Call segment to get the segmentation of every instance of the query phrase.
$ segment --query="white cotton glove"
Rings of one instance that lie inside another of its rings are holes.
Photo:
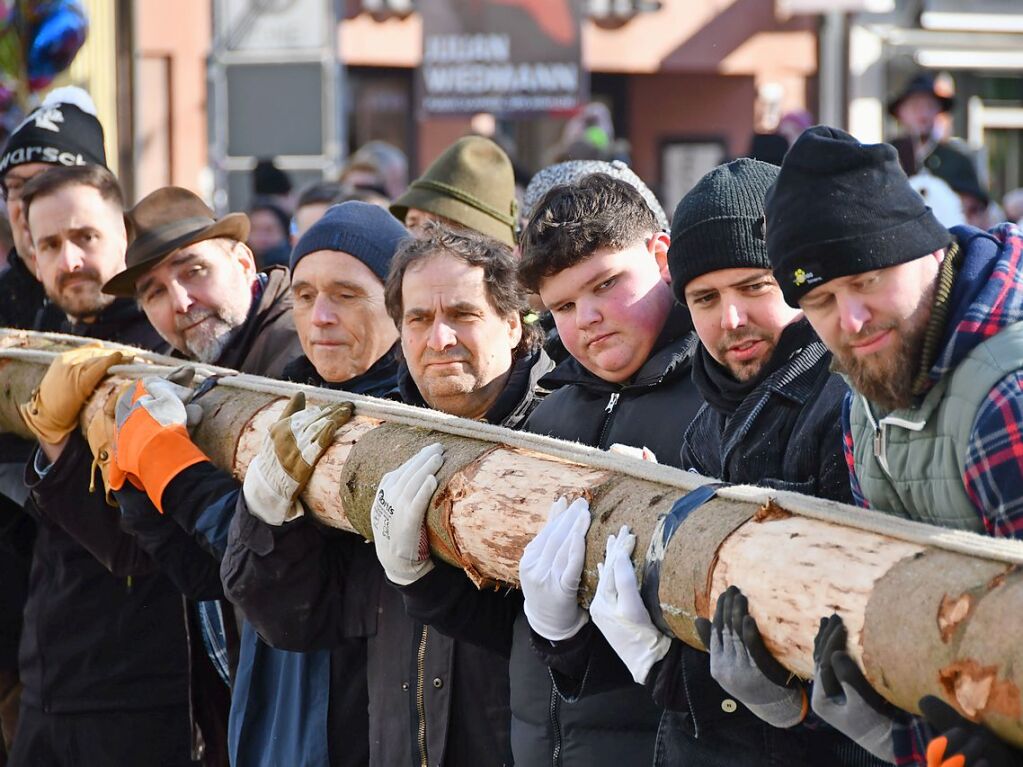
[[[323,406],[305,406],[305,394],[300,392],[293,396],[264,439],[258,454],[250,463],[246,471],[243,486],[243,494],[250,513],[271,525],[277,526],[303,515],[304,510],[299,498],[312,474],[316,464],[332,443],[337,429],[351,418],[354,406],[349,402]]]
[[[434,569],[424,519],[432,497],[437,488],[436,473],[444,462],[443,445],[436,443],[425,448],[397,469],[385,475],[379,485],[371,513],[371,520],[377,556],[389,580],[398,585],[409,585]]]
[[[590,614],[595,624],[624,663],[638,684],[644,684],[652,666],[663,658],[670,648],[670,640],[655,627],[642,600],[631,558],[636,539],[627,526],[622,526],[617,536],[609,535],[607,543],[604,563],[598,564],[599,578],[595,596],[590,605]]]
[[[524,597],[524,611],[531,628],[538,634],[551,641],[563,640],[574,636],[588,620],[587,612],[578,604],[578,593],[585,556],[585,536],[590,524],[589,503],[583,498],[576,499],[570,506],[563,496],[550,506],[547,523],[525,549],[519,565],[520,584]]]
[[[639,448],[621,443],[614,443],[608,448],[608,452],[657,464],[658,462],[656,455],[653,451],[646,447]]]

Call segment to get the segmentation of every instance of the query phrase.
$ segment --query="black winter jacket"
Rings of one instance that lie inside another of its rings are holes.
[[[831,356],[804,318],[784,329],[775,354],[758,380],[740,384],[700,346],[694,364],[694,380],[706,401],[686,432],[681,453],[682,467],[729,483],[761,485],[851,503],[850,482],[842,448],[841,407],[847,388],[840,377],[829,372]],[[712,748],[725,739],[732,754],[746,747],[750,764],[761,758],[812,764],[844,764],[845,738],[829,730],[813,731],[803,727],[775,731],[740,704],[730,705],[731,698],[710,675],[709,656],[673,639],[671,650],[651,671],[646,683],[657,703],[680,714],[670,721],[685,729],[695,742],[663,725],[659,738],[679,737],[679,751],[690,752],[695,748]],[[762,737],[731,739],[733,733],[763,730]]]
[[[92,457],[84,438],[75,433],[59,459],[40,477],[35,470],[35,453],[26,464],[26,481],[31,493],[25,508],[36,517],[38,529],[33,555],[20,652],[20,673],[25,686],[23,701],[48,713],[135,710],[188,705],[186,638],[181,598],[170,582],[156,571],[151,561],[119,527],[119,512],[106,505],[102,489],[89,494]],[[64,328],[71,333],[163,351],[165,346],[131,300],[117,300],[92,323],[77,323]]]
[[[13,247],[8,254],[8,266],[0,272],[0,327],[18,328],[29,330],[52,331],[59,330],[64,321],[64,316],[57,306],[47,300],[43,286],[35,277]]]
[[[616,443],[637,447],[647,447],[655,453],[659,462],[677,466],[683,434],[703,402],[691,378],[691,362],[697,344],[687,312],[677,306],[670,316],[652,354],[630,381],[622,384],[611,383],[595,376],[571,356],[539,381],[539,385],[551,392],[525,423],[523,430],[605,449]]]
[[[848,389],[841,377],[830,372],[831,355],[804,318],[785,329],[782,340],[786,349],[796,347],[788,358],[773,365],[773,369],[735,404],[725,403],[711,389],[711,377],[695,376],[706,401],[685,434],[681,452],[681,467],[734,484],[761,485],[852,504],[848,469],[843,454],[841,416],[842,403]],[[701,348],[699,366],[718,366]]]

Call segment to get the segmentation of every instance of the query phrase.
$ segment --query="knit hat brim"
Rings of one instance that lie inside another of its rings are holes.
[[[673,215],[668,260],[672,289],[679,303],[685,304],[685,287],[692,280],[710,272],[734,268],[772,269],[765,242],[764,203],[766,194],[778,175],[778,167],[754,159],[742,158],[713,168],[681,199]]]
[[[819,241],[795,248],[780,258],[774,270],[775,278],[781,288],[786,301],[790,306],[798,308],[800,299],[816,287],[831,280],[910,262],[948,246],[952,239],[950,232],[941,225],[928,208],[916,218],[898,224],[883,231],[866,232],[839,239]],[[878,265],[879,257],[884,259],[883,265]]]

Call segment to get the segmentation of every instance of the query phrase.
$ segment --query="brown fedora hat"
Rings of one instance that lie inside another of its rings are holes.
[[[134,297],[136,280],[177,249],[201,241],[225,236],[245,243],[249,234],[250,225],[248,217],[243,213],[230,213],[217,221],[211,209],[196,195],[187,189],[170,186],[156,190],[137,203],[125,216],[130,241],[126,253],[126,269],[112,277],[103,287],[103,292],[120,297]]]

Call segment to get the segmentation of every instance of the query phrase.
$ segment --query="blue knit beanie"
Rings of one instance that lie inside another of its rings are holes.
[[[339,251],[347,253],[362,262],[376,274],[382,281],[386,280],[391,260],[401,243],[410,237],[409,232],[386,210],[376,205],[355,201],[349,201],[330,207],[319,220],[303,234],[293,249],[289,264],[292,272],[300,260],[308,254],[323,250]]]

